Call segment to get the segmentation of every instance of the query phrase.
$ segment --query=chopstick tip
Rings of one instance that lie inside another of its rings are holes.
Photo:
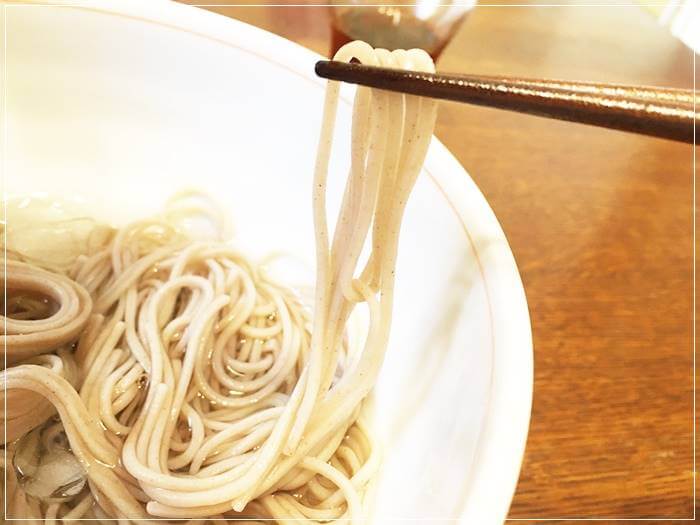
[[[323,78],[327,78],[327,72],[328,66],[330,62],[329,60],[320,60],[316,62],[315,67],[315,71],[316,75]]]

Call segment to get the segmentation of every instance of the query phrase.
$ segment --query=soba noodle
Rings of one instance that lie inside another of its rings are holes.
[[[342,519],[355,524],[367,517],[369,488],[380,463],[378,447],[369,430],[364,402],[379,372],[389,335],[399,231],[404,208],[427,151],[435,121],[435,101],[365,88],[358,88],[353,109],[351,164],[341,207],[331,239],[326,217],[326,185],[339,93],[339,83],[328,82],[313,188],[317,272],[313,305],[306,306],[297,294],[272,278],[266,270],[220,240],[194,240],[177,227],[178,219],[189,213],[205,213],[218,226],[221,218],[207,209],[172,205],[161,215],[101,235],[102,242],[74,258],[64,269],[22,252],[9,242],[4,279],[8,292],[3,339],[5,367],[2,377],[6,483],[3,490],[8,517],[50,522],[86,518],[141,523],[153,518],[184,519],[197,523],[243,519],[252,524],[268,518],[281,524]],[[389,52],[357,41],[343,47],[334,59],[390,67],[430,71],[434,67],[427,53],[419,50]],[[369,322],[363,344],[356,345],[346,336],[348,319],[359,302],[368,305]],[[361,266],[359,260],[371,231],[370,258]]]

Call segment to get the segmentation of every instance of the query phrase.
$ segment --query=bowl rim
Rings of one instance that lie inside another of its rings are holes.
[[[474,463],[467,477],[463,509],[457,523],[501,524],[506,518],[519,476],[530,422],[533,386],[533,349],[529,311],[522,282],[516,263],[501,226],[485,198],[465,169],[437,138],[433,137],[424,170],[441,193],[460,221],[477,261],[484,284],[490,312],[492,344],[492,364],[488,404],[479,434]],[[4,7],[59,7],[92,11],[107,15],[119,16],[167,27],[241,49],[264,61],[271,62],[316,85],[322,85],[325,81],[315,76],[309,64],[325,57],[280,36],[238,20],[190,5],[168,1],[146,2],[139,0],[100,1],[31,0],[21,3],[8,4]],[[483,246],[480,240],[486,238],[489,242]]]

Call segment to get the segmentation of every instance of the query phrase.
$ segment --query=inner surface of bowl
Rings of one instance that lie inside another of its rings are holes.
[[[297,256],[313,267],[314,250],[311,208],[311,181],[320,124],[324,84],[312,76],[315,55],[249,26],[211,15],[203,18],[217,38],[140,17],[110,14],[88,9],[32,6],[6,9],[7,148],[5,190],[14,195],[41,192],[58,197],[80,198],[96,217],[120,224],[157,212],[174,192],[187,188],[198,188],[216,199],[231,217],[236,244],[254,257],[280,250]],[[489,243],[488,236],[474,239],[451,199],[470,192],[483,201],[473,185],[457,181],[446,191],[443,147],[435,143],[409,203],[402,232],[397,271],[394,316],[389,349],[374,396],[376,430],[383,440],[384,462],[374,498],[374,523],[384,523],[393,518],[421,518],[434,520],[464,516],[478,479],[473,476],[490,400],[494,366],[494,320],[483,265],[474,242]],[[329,217],[334,217],[341,198],[349,155],[350,106],[347,97],[339,112],[332,174],[328,189]],[[515,480],[508,481],[499,508],[479,514],[503,519]]]

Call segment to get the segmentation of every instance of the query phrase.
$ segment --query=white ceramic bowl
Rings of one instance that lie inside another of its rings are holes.
[[[123,1],[82,7],[23,5],[6,7],[6,109],[5,190],[14,194],[41,191],[58,196],[81,196],[97,216],[120,223],[158,210],[169,195],[183,187],[196,187],[212,194],[230,210],[239,242],[256,255],[283,249],[313,261],[310,185],[321,112],[324,85],[312,72],[317,55],[288,41],[245,24],[194,8],[165,1]],[[452,520],[479,525],[501,523],[506,516],[518,476],[528,428],[532,386],[532,346],[527,304],[514,259],[493,212],[467,173],[437,140],[433,140],[424,171],[411,198],[403,228],[397,274],[395,315],[389,350],[376,391],[376,424],[385,442],[385,461],[378,485],[374,524],[419,517],[430,523]],[[346,99],[339,112],[336,167],[329,188],[331,211],[337,208],[349,147],[349,105]]]

